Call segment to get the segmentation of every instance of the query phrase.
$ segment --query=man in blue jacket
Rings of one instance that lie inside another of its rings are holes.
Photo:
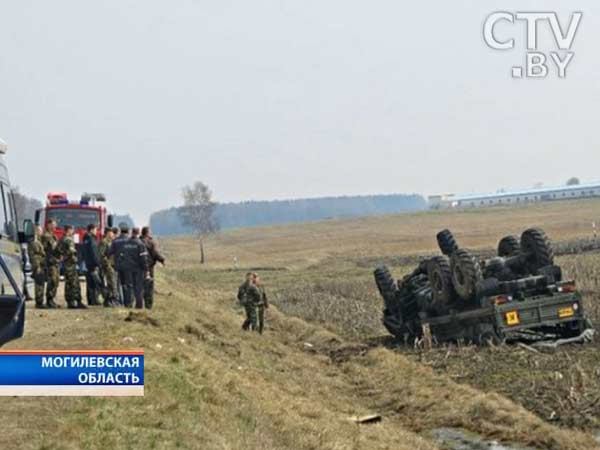
[[[121,229],[121,235],[112,242],[108,255],[114,255],[118,277],[123,289],[124,306],[129,308],[133,307],[133,300],[135,297],[135,308],[143,308],[143,287],[144,275],[147,271],[147,257],[148,253],[146,247],[139,238],[140,228],[133,228],[130,238],[128,236],[129,232],[128,227],[124,226]]]
[[[83,257],[86,267],[86,292],[87,302],[89,306],[99,305],[98,295],[101,294],[104,296],[103,285],[100,275],[100,266],[101,264],[97,240],[97,227],[94,223],[87,226],[87,232],[83,240],[83,245],[82,249],[83,253]]]

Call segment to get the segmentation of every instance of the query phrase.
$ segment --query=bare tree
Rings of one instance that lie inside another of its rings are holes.
[[[205,237],[218,231],[219,227],[216,217],[215,218],[216,203],[212,201],[212,193],[208,186],[202,182],[198,181],[191,186],[185,186],[182,191],[182,195],[184,204],[179,210],[179,214],[184,225],[190,227],[198,237],[201,255],[201,264],[204,264],[205,260],[204,245],[203,245]]]
[[[573,177],[569,179],[566,184],[568,185],[566,186],[571,186],[580,185],[580,179],[576,177]]]

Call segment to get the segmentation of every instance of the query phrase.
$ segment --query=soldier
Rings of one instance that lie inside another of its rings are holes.
[[[132,228],[132,235],[129,241],[125,246],[128,263],[128,269],[131,273],[132,284],[133,288],[133,294],[135,298],[135,309],[142,309],[144,305],[144,279],[148,270],[148,252],[145,244],[140,239],[140,232],[139,228]]]
[[[255,283],[256,274],[252,273],[246,275],[249,279],[248,284],[244,283],[245,291],[245,298],[243,292],[242,295],[248,323],[245,320],[243,327],[246,330],[250,329],[254,331],[258,331],[262,333],[262,329],[259,327],[257,311],[259,305],[262,305],[262,295]]]
[[[102,280],[101,280],[99,271],[101,262],[97,242],[97,227],[94,223],[87,226],[87,232],[84,237],[83,242],[83,257],[86,267],[86,296],[88,305],[91,306],[100,304],[98,300],[98,295],[102,294],[106,303],[106,297],[104,293]]]
[[[56,295],[60,280],[59,265],[58,241],[55,235],[56,223],[55,219],[49,219],[46,226],[46,230],[41,239],[45,254],[46,295],[46,300],[47,308],[58,308],[59,306],[55,302]]]
[[[245,279],[244,283],[240,285],[238,291],[237,298],[239,302],[245,309],[246,317],[242,325],[242,330],[247,331],[251,327],[252,323],[257,321],[253,317],[255,314],[255,309],[249,298],[248,291],[252,283],[253,276],[253,272],[248,272]]]
[[[260,277],[256,274],[253,274],[253,283],[259,292],[258,301],[256,301],[255,306],[257,311],[258,321],[258,332],[262,335],[264,328],[264,321],[265,309],[269,309],[269,306],[264,286],[261,281]]]
[[[122,306],[124,303],[123,288],[116,269],[116,259],[114,254],[110,254],[111,252],[109,248],[109,253],[115,272],[117,290],[116,295],[116,303]],[[114,236],[113,243],[120,235],[120,229],[117,227],[113,227],[112,230]],[[112,242],[111,245],[112,248]]]
[[[150,227],[147,226],[142,228],[141,239],[146,247],[148,254],[147,260],[148,268],[144,281],[144,300],[145,308],[152,309],[154,297],[154,268],[157,262],[160,262],[164,267],[165,263],[165,259],[159,251],[156,243],[153,239],[151,235]]]
[[[114,267],[114,258],[109,253],[110,248],[115,236],[113,229],[107,228],[105,231],[105,235],[98,247],[100,258],[102,278],[104,279],[105,285],[105,292],[104,307],[117,306],[117,290],[116,275]]]
[[[65,285],[65,299],[69,309],[79,308],[84,309],[88,308],[82,302],[81,289],[79,281],[79,277],[77,267],[78,260],[76,247],[73,239],[74,229],[72,225],[65,225],[64,230],[65,234],[58,244],[59,250],[63,258],[63,262]]]
[[[28,244],[28,254],[31,265],[33,278],[35,285],[35,307],[42,310],[44,307],[45,268],[45,261],[46,257],[44,247],[41,242],[41,238],[43,231],[41,227],[37,226],[35,228],[35,236],[33,241]]]

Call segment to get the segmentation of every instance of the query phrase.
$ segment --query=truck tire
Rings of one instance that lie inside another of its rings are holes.
[[[458,246],[456,241],[451,231],[447,229],[441,231],[436,235],[437,239],[438,245],[443,255],[450,256],[457,250],[458,250]]]
[[[428,278],[430,286],[432,290],[432,301],[434,308],[450,304],[454,298],[455,294],[452,283],[452,277],[449,263],[447,257],[442,256],[438,256],[431,259],[428,264]]]
[[[491,324],[483,323],[476,327],[475,326],[476,334],[474,344],[482,346],[492,346],[501,345],[505,340],[504,336]]]
[[[450,263],[452,282],[454,289],[460,298],[465,301],[469,301],[473,299],[477,296],[478,284],[483,278],[480,266],[476,259],[466,250],[457,250],[452,256]]]
[[[515,256],[519,254],[521,250],[520,242],[516,236],[506,236],[499,241],[498,248],[498,257],[510,257]]]
[[[554,253],[550,242],[543,230],[536,228],[532,228],[523,232],[521,239],[521,251],[524,256],[528,270],[533,274],[537,274],[539,269],[554,264]]]
[[[387,267],[385,266],[380,266],[375,269],[374,274],[376,284],[380,293],[384,300],[386,308],[391,310],[396,308],[396,297],[397,287],[395,282]]]

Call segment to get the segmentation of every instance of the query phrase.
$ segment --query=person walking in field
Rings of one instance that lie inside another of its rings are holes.
[[[252,283],[253,279],[253,273],[249,271],[246,275],[245,281],[239,286],[238,291],[237,298],[240,304],[244,307],[245,313],[245,319],[242,325],[242,330],[246,331],[251,329],[252,325],[256,323],[256,309],[253,304],[251,300],[251,294],[249,291],[255,289]]]
[[[238,288],[238,300],[244,307],[246,314],[246,318],[242,325],[242,329],[256,331],[262,334],[264,330],[264,310],[268,307],[268,303],[266,293],[258,275],[256,273],[248,272],[244,283]]]
[[[36,226],[34,240],[28,244],[28,254],[32,270],[32,275],[35,285],[34,291],[35,301],[35,307],[39,309],[44,309],[44,292],[46,276],[45,273],[45,263],[46,257],[44,247],[41,242],[41,237],[43,233],[42,227]]]
[[[263,333],[264,329],[265,310],[269,308],[269,306],[265,288],[259,276],[255,272],[253,275],[253,284],[258,292],[258,297],[255,301],[255,305],[258,324],[258,331],[261,335]]]

